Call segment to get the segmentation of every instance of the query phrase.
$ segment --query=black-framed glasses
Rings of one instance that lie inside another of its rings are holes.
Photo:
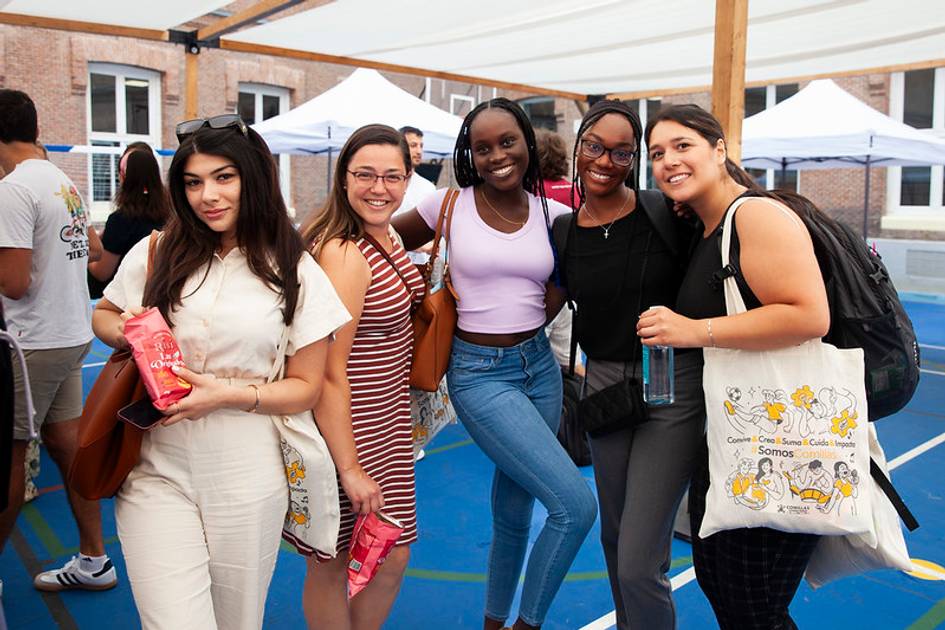
[[[213,129],[237,128],[246,137],[248,137],[248,127],[238,114],[223,114],[207,118],[202,118],[185,121],[177,124],[176,129],[176,135],[179,142],[203,127],[207,126]]]
[[[601,157],[604,153],[608,153],[611,161],[614,165],[622,167],[627,167],[632,164],[634,157],[633,149],[619,148],[608,149],[602,144],[594,140],[585,139],[580,141],[581,152],[584,156],[595,160]]]
[[[379,175],[369,171],[354,171],[348,170],[347,172],[353,176],[358,184],[364,186],[373,186],[377,180],[381,180],[386,187],[400,185],[407,179],[407,175],[399,173],[391,173]]]

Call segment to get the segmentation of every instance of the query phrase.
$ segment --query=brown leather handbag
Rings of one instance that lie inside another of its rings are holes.
[[[428,392],[436,391],[448,368],[453,336],[457,322],[456,302],[458,298],[450,280],[448,255],[443,270],[443,288],[431,293],[431,278],[441,239],[441,235],[445,237],[445,250],[448,254],[452,213],[460,191],[450,188],[444,197],[435,231],[433,250],[429,261],[420,269],[424,282],[424,297],[412,316],[414,339],[414,350],[410,376],[410,386]]]
[[[69,471],[69,484],[79,495],[91,501],[114,496],[133,467],[137,464],[144,431],[118,419],[118,412],[124,407],[148,396],[131,352],[127,350],[116,350],[102,369],[86,399],[79,425],[77,451]],[[147,268],[150,273],[158,232],[151,232]]]

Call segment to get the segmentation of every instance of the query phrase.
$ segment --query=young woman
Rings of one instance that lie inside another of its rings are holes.
[[[187,365],[177,375],[194,385],[191,394],[168,407],[167,417],[144,436],[139,461],[122,486],[115,505],[117,528],[143,628],[205,628],[248,629],[261,628],[266,594],[276,560],[289,495],[278,433],[269,415],[299,413],[313,408],[321,388],[330,334],[350,318],[323,272],[305,251],[302,240],[290,222],[279,190],[276,166],[263,139],[234,114],[179,123],[176,131],[181,142],[170,167],[168,182],[174,209],[148,270],[149,238],[132,247],[93,313],[95,334],[111,347],[125,347],[124,321],[145,307],[157,307],[172,328]],[[277,358],[276,351],[285,328],[289,327],[284,378],[271,383],[265,382]]]
[[[319,556],[320,562],[309,562],[302,605],[311,629],[376,629],[382,627],[400,587],[409,557],[409,545],[417,540],[414,464],[408,385],[412,351],[411,306],[422,298],[423,280],[390,229],[390,217],[401,204],[411,172],[410,152],[402,133],[384,125],[368,125],[354,132],[341,150],[328,203],[303,234],[352,315],[352,322],[342,328],[330,348],[324,393],[315,410],[317,418],[330,418],[346,431],[347,443],[332,449],[342,490],[342,519],[335,559]],[[349,602],[346,594],[347,552],[357,515],[380,510],[401,522],[405,529],[385,562],[365,590]]]
[[[732,257],[740,289],[749,311],[727,317],[721,284],[710,280],[721,267],[721,224],[731,204],[745,193],[760,195],[750,177],[727,157],[723,132],[716,118],[693,104],[664,108],[647,124],[646,141],[655,179],[661,190],[675,201],[689,205],[705,226],[702,239],[694,250],[673,311],[665,307],[649,309],[641,317],[636,328],[644,344],[691,348],[711,346],[755,350],[786,347],[824,336],[829,326],[829,311],[823,282],[808,231],[791,211],[762,199],[751,199],[741,205],[734,219]],[[705,444],[690,491],[694,562],[698,581],[713,607],[722,629],[795,628],[788,610],[818,537],[758,528],[723,531],[703,539],[699,537],[709,479]]]
[[[161,178],[160,168],[150,148],[145,143],[132,143],[119,161],[119,175],[120,187],[115,198],[115,211],[109,215],[101,237],[104,249],[101,260],[89,263],[88,271],[92,278],[90,282],[90,293],[92,298],[101,298],[104,287],[113,277],[121,261],[134,245],[153,231],[162,229],[170,213],[170,200]]]
[[[642,349],[634,327],[641,310],[655,304],[674,307],[694,230],[688,222],[676,218],[662,194],[638,192],[642,128],[636,114],[623,102],[607,100],[591,105],[582,121],[574,151],[577,214],[557,219],[556,234],[567,233],[562,257],[569,297],[576,303],[574,334],[588,358],[583,397],[589,397],[630,377],[642,378]],[[698,353],[679,350],[675,358],[676,399],[673,405],[649,408],[649,420],[638,425],[614,424],[589,437],[601,516],[601,539],[614,601],[617,628],[674,629],[675,613],[668,576],[673,525],[676,511],[691,477],[704,427],[704,402],[701,390],[701,359]]]
[[[540,627],[554,596],[595,519],[596,507],[592,492],[556,438],[562,399],[561,375],[542,328],[547,323],[546,292],[555,264],[548,228],[551,218],[568,211],[565,206],[544,200],[534,133],[519,105],[499,97],[475,107],[464,119],[454,153],[455,178],[462,188],[454,210],[448,252],[452,282],[458,294],[458,322],[448,374],[448,386],[456,412],[473,439],[497,466],[492,487],[493,538],[489,556],[484,629],[499,629],[508,617],[526,554],[533,505],[536,497],[550,514],[529,556],[516,630]],[[446,189],[428,197],[417,209],[396,218],[394,224],[409,250],[431,240]]]

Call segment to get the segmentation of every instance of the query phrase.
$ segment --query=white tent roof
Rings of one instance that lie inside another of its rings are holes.
[[[172,28],[227,5],[231,0],[162,0],[158,2],[130,2],[124,0],[0,0],[0,11],[37,17],[42,17],[130,27],[164,30]]]
[[[416,1],[380,2],[376,0],[339,0],[224,37],[224,41],[237,41],[414,67],[584,94],[666,90],[705,86],[712,83],[715,2],[707,0],[543,0],[478,0],[474,3]],[[859,70],[942,58],[945,47],[945,11],[940,0],[765,0],[750,0],[745,81],[769,82],[794,77]]]
[[[817,80],[790,98],[745,120],[742,131],[742,165],[754,168],[781,168],[785,162],[788,169],[839,168],[863,164],[869,155],[871,164],[879,166],[945,164],[945,141],[895,120],[875,110],[839,87],[832,80]]]
[[[424,131],[424,149],[428,157],[451,154],[463,119],[425,102],[398,87],[373,70],[360,68],[342,82],[313,99],[283,114],[254,125],[274,153],[318,153],[330,149],[339,149],[354,130],[366,124],[379,123],[399,128],[408,124]]]

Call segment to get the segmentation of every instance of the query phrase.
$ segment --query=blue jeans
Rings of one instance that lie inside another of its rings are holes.
[[[531,625],[541,625],[553,599],[596,518],[597,502],[587,483],[555,437],[561,413],[562,388],[560,371],[543,330],[530,339],[508,348],[475,345],[454,337],[447,382],[456,413],[473,439],[496,465],[492,488],[493,538],[489,556],[485,616],[498,621],[507,620],[526,554],[533,506],[536,497],[545,507],[549,515],[532,549],[526,570],[519,618]]]

